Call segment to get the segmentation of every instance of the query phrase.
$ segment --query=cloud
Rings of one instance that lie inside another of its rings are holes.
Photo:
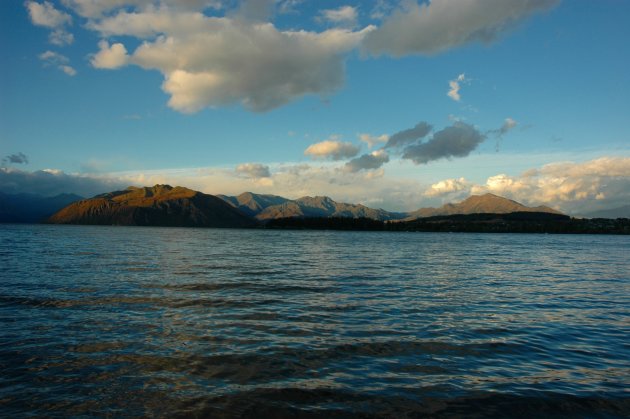
[[[425,122],[420,122],[412,128],[403,130],[392,135],[391,136],[385,145],[385,148],[391,148],[400,147],[411,143],[423,138],[430,133],[432,129],[431,125]]]
[[[324,96],[333,92],[343,85],[345,74],[344,56],[359,44],[372,27],[357,31],[342,29],[331,29],[320,33],[304,31],[280,31],[273,24],[243,19],[240,15],[227,17],[208,17],[201,13],[152,8],[137,12],[123,11],[88,23],[88,28],[98,31],[103,37],[116,36],[132,36],[145,41],[129,56],[129,62],[145,69],[157,69],[164,75],[163,90],[171,96],[168,103],[171,108],[184,113],[194,113],[206,107],[224,106],[239,103],[251,111],[265,112],[308,94]]]
[[[235,168],[235,172],[239,175],[243,176],[247,178],[257,179],[262,178],[267,178],[271,177],[269,166],[261,164],[255,163],[243,163],[245,164],[240,164]]]
[[[46,1],[42,3],[38,3],[34,1],[28,1],[25,3],[28,10],[30,18],[33,24],[50,28],[57,28],[72,23],[72,17],[68,14],[57,10],[52,3]]]
[[[101,69],[116,69],[128,64],[128,58],[127,51],[124,45],[120,43],[116,43],[111,45],[105,40],[99,41],[99,52],[93,55],[90,62],[93,67]]]
[[[28,158],[24,153],[20,152],[19,153],[6,156],[3,160],[4,162],[12,164],[28,164]]]
[[[90,197],[100,193],[123,189],[130,185],[125,181],[115,178],[84,176],[67,174],[58,170],[40,170],[32,172],[25,171],[9,168],[0,168],[0,191],[7,193],[31,193],[40,194],[46,196],[52,196],[64,193],[74,193],[86,197]]]
[[[402,158],[411,160],[417,164],[425,164],[431,161],[444,158],[461,157],[467,156],[482,142],[486,139],[486,135],[481,133],[471,125],[461,122],[456,122],[453,125],[435,133],[429,141],[422,143],[409,146],[405,149]]]
[[[66,56],[49,50],[39,55],[39,59],[43,61],[45,66],[52,66],[62,71],[66,74],[70,76],[74,76],[78,73],[74,68],[69,65],[68,66],[69,60]]]
[[[351,160],[344,165],[344,171],[353,173],[358,172],[362,170],[372,170],[380,168],[381,166],[389,161],[389,156],[386,151],[381,149],[382,150],[377,150],[369,154],[365,154],[357,158]]]
[[[382,25],[367,36],[363,44],[365,49],[372,55],[386,54],[397,57],[412,54],[434,54],[473,42],[489,43],[496,40],[503,34],[534,13],[548,10],[558,4],[560,0],[433,0],[428,3],[418,4],[416,0],[408,0],[384,20]]]
[[[40,3],[33,1],[27,1],[25,5],[29,13],[29,17],[34,25],[41,26],[53,29],[49,35],[49,42],[55,45],[60,46],[72,44],[74,40],[74,36],[65,29],[65,25],[72,25],[72,17],[67,13],[57,10],[53,4],[47,1]]]
[[[49,34],[49,43],[59,46],[69,45],[74,42],[74,34],[70,33],[63,29],[56,29]]]
[[[424,193],[425,196],[432,197],[441,197],[447,195],[451,196],[455,193],[465,192],[469,192],[472,186],[472,183],[467,181],[465,178],[461,177],[461,178],[448,179],[440,181],[431,185]]]
[[[371,19],[380,20],[389,15],[391,11],[394,7],[393,2],[389,0],[376,0],[375,4],[370,14]]]
[[[517,121],[513,119],[508,117],[504,121],[503,125],[498,129],[490,131],[492,133],[496,135],[497,137],[501,137],[506,134],[518,125]]]
[[[319,19],[332,24],[351,28],[357,26],[358,14],[357,8],[351,6],[342,6],[336,9],[328,9],[320,11]]]
[[[122,8],[130,8],[138,10],[146,10],[157,6],[177,11],[202,11],[206,9],[219,9],[223,8],[226,1],[218,0],[61,0],[64,5],[73,10],[79,15],[83,17],[95,19],[111,13],[114,10]]]
[[[467,80],[464,73],[462,73],[455,79],[449,81],[449,86],[450,88],[446,95],[450,97],[450,98],[458,102],[462,99],[459,93],[461,87],[460,83],[463,82],[467,81]]]
[[[500,128],[488,131],[488,134],[493,134],[496,138],[496,151],[499,151],[503,138],[508,132],[515,128],[519,124],[513,119],[508,117],[504,121],[503,125]]]
[[[338,141],[339,136],[332,136],[331,139],[310,145],[304,152],[305,155],[315,158],[321,158],[335,160],[335,161],[354,157],[359,153],[360,149],[355,145],[349,142],[344,142]]]
[[[361,134],[360,133],[359,138],[361,141],[366,143],[370,149],[374,147],[376,145],[381,143],[385,143],[389,140],[389,136],[385,134],[378,136],[373,136],[369,134]]]
[[[471,194],[492,193],[512,199],[530,206],[546,205],[570,214],[581,215],[592,211],[619,207],[630,202],[630,157],[603,157],[580,163],[572,162],[559,162],[528,170],[516,177],[504,173],[488,177],[484,183],[476,184],[463,178],[445,179],[430,186],[423,194],[427,197],[442,197],[449,201]]]

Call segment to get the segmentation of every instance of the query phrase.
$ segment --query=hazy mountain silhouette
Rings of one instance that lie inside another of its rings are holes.
[[[630,218],[630,205],[626,205],[617,208],[601,210],[587,213],[584,216],[588,218],[609,218],[613,219],[620,218]]]
[[[62,194],[51,197],[47,197],[36,194],[29,194],[25,193],[17,194],[8,194],[0,192],[0,222],[29,223],[33,223],[42,221],[69,204],[76,201],[83,199],[83,197],[73,194]]]
[[[528,207],[510,199],[505,198],[489,193],[482,195],[473,195],[459,203],[450,203],[438,208],[423,208],[409,213],[405,220],[411,220],[419,218],[448,215],[467,214],[482,214],[486,213],[499,214],[504,214],[516,212],[536,212],[556,214],[562,214],[561,212],[546,206]]]
[[[93,198],[76,202],[59,211],[48,219],[49,223],[64,224],[132,225],[145,226],[225,227],[249,227],[257,224],[254,220],[216,196],[205,194],[182,187],[172,187],[168,185],[156,185],[152,187],[130,187],[125,190],[98,195]]]

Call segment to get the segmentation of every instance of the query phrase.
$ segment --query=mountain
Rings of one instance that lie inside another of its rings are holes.
[[[152,187],[130,187],[125,190],[98,195],[92,198],[76,202],[64,208],[50,217],[46,222],[58,224],[132,225],[145,226],[218,227],[250,227],[256,224],[254,220],[216,196],[205,194],[182,187],[172,187],[168,185],[156,185]]]
[[[217,196],[240,210],[244,213],[250,216],[255,216],[270,206],[281,205],[291,200],[290,199],[274,195],[255,194],[250,192],[245,192],[235,197],[223,195],[217,195]]]
[[[630,205],[626,205],[621,207],[610,209],[595,211],[585,214],[585,217],[590,218],[608,218],[612,219],[621,218],[630,218]]]
[[[293,200],[274,195],[261,195],[248,192],[235,197],[219,195],[222,199],[249,215],[261,221],[266,221],[274,219],[300,217],[298,218],[324,217],[369,218],[377,220],[387,220],[404,218],[404,214],[394,213],[379,209],[374,209],[358,204],[339,203],[326,196],[307,197],[308,196]]]
[[[24,193],[20,194],[8,194],[0,192],[0,222],[29,223],[34,223],[42,221],[61,209],[73,202],[83,199],[83,197],[72,194],[62,194],[51,197],[46,197],[41,195]]]
[[[556,214],[563,214],[558,211],[546,206],[528,207],[512,200],[489,193],[482,195],[473,195],[459,203],[452,204],[450,203],[438,208],[423,208],[409,213],[405,220],[411,220],[419,218],[438,216],[462,214],[481,214],[485,213],[502,214],[517,212],[538,212]]]

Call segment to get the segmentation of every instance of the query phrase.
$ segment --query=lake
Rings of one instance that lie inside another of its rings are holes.
[[[531,416],[622,417],[630,416],[630,236],[293,231],[30,225],[0,226],[0,416],[121,416],[300,417]]]

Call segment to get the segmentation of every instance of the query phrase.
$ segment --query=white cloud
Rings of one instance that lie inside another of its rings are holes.
[[[348,27],[354,27],[357,25],[358,13],[357,8],[350,6],[342,6],[336,9],[328,9],[320,11],[320,19],[335,25],[338,25]]]
[[[93,55],[90,62],[93,67],[103,69],[114,69],[122,67],[128,63],[128,58],[127,51],[124,45],[120,43],[116,43],[111,45],[105,40],[99,41],[99,52]]]
[[[75,76],[77,73],[77,71],[72,67],[68,65],[62,65],[58,68],[66,74],[70,76]]]
[[[612,208],[621,206],[630,202],[630,158],[624,157],[604,157],[581,163],[568,162],[548,164],[539,169],[532,169],[527,171],[519,176],[509,176],[505,174],[501,174],[489,177],[484,184],[475,185],[470,189],[473,194],[489,192],[508,197],[527,204],[534,205],[545,204],[572,214],[579,214],[602,208]]]
[[[72,25],[72,16],[55,8],[53,4],[47,1],[40,3],[33,1],[27,1],[25,4],[28,10],[31,21],[34,25],[46,27],[52,29],[49,35],[49,42],[58,46],[62,46],[72,44],[74,40],[74,36],[65,29],[65,25]]]
[[[505,32],[512,28],[522,20],[537,12],[548,10],[557,4],[560,0],[432,0],[431,2],[418,4],[416,0],[409,0],[401,3],[400,7],[384,20],[381,26],[366,37],[364,45],[368,52],[375,55],[386,54],[394,56],[401,56],[411,54],[433,54],[473,42],[489,43],[497,39]]]
[[[66,74],[70,76],[74,76],[78,73],[74,68],[69,65],[69,59],[65,56],[61,54],[48,50],[38,56],[41,61],[43,61],[45,66],[52,66],[58,69]]]
[[[49,43],[59,46],[71,45],[74,41],[74,35],[68,32],[64,29],[60,28],[61,29],[56,29],[52,31],[49,35]]]
[[[389,157],[388,153],[384,149],[380,149],[351,160],[344,165],[344,171],[353,173],[358,172],[362,170],[373,170],[381,168],[381,166],[389,161]]]
[[[308,94],[327,95],[339,88],[344,83],[344,55],[358,45],[371,27],[357,32],[341,29],[332,29],[319,33],[303,31],[279,31],[272,23],[260,23],[229,17],[210,17],[194,12],[175,12],[164,9],[151,9],[141,12],[131,13],[124,11],[91,23],[89,27],[105,36],[133,36],[146,40],[130,55],[129,62],[147,69],[158,69],[164,76],[163,90],[171,95],[169,106],[181,112],[192,113],[207,107],[223,106],[238,103],[253,111],[267,111]]]
[[[465,193],[469,192],[472,185],[472,183],[468,182],[465,178],[461,177],[461,178],[448,179],[440,181],[431,185],[424,193],[425,196],[432,197],[440,197],[445,195],[449,195],[451,196],[455,193],[465,192]]]
[[[270,178],[271,174],[269,166],[257,163],[243,163],[245,164],[240,164],[235,168],[235,172],[239,175],[249,178],[255,179],[264,178]]]
[[[449,86],[450,88],[446,95],[448,96],[452,99],[459,102],[461,99],[459,92],[461,88],[460,82],[461,83],[467,81],[465,74],[462,73],[455,79],[449,81]]]
[[[311,157],[335,160],[340,160],[356,156],[359,152],[359,147],[349,142],[342,142],[338,140],[339,136],[332,136],[331,139],[310,145],[305,151],[304,154]]]
[[[373,136],[369,134],[359,134],[359,139],[367,144],[370,149],[379,144],[387,143],[390,137],[389,136],[385,134],[378,136]]]
[[[47,1],[40,3],[33,1],[28,1],[25,3],[28,10],[30,18],[33,24],[50,28],[58,28],[72,23],[72,17],[67,13],[57,10],[52,3]]]
[[[156,6],[167,8],[171,10],[196,11],[201,11],[205,9],[221,9],[224,5],[225,1],[217,0],[61,0],[66,7],[70,8],[81,16],[89,18],[99,18],[119,8],[130,8],[138,10],[145,10]]]

